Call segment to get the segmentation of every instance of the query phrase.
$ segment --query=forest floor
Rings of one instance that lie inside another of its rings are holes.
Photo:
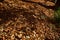
[[[58,30],[58,27],[57,29],[55,24],[52,19],[53,17],[54,19],[54,14],[53,16],[54,12],[54,8],[55,4],[53,1],[49,0],[50,1],[44,0],[5,0],[1,2],[0,3],[0,40],[60,40],[59,38],[60,36],[60,27]]]

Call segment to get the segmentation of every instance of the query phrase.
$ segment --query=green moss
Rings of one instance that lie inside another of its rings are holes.
[[[60,23],[60,7],[56,9],[54,15],[54,20],[58,23]]]

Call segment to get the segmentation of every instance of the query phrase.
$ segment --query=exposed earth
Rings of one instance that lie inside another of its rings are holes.
[[[53,20],[52,20],[54,17],[54,9],[55,5],[54,0],[4,0],[0,1],[0,40],[60,40],[59,36],[60,38],[60,29],[56,28],[56,26]]]

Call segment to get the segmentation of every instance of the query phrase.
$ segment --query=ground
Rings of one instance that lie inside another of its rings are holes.
[[[54,8],[55,4],[54,1],[48,0],[4,0],[0,2],[0,39],[3,40],[59,40],[59,32],[56,31],[57,28],[56,27],[54,23],[51,22],[54,20],[52,20],[54,17],[53,13],[54,15]]]

